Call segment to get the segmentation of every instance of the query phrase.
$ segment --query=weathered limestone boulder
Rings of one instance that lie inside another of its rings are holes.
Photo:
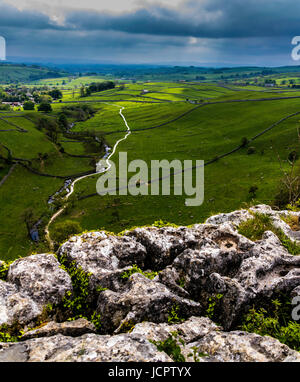
[[[214,323],[207,317],[196,317],[194,316],[181,323],[171,325],[166,323],[157,324],[150,322],[144,322],[136,324],[131,333],[137,335],[143,336],[148,339],[156,341],[166,340],[172,333],[176,332],[186,345],[187,344],[194,342],[204,337],[211,332],[221,331],[223,329]]]
[[[42,306],[36,302],[23,292],[19,292],[15,285],[0,280],[0,325],[6,324],[7,325],[11,325],[18,321],[21,324],[26,324],[32,322],[36,318],[42,313]]]
[[[165,323],[158,324],[147,322],[136,324],[131,333],[112,335],[114,336],[89,334],[74,338],[69,336],[57,335],[45,338],[30,339],[19,343],[6,344],[0,343],[0,362],[109,362],[113,361],[120,362],[173,362],[172,358],[163,351],[158,351],[156,346],[149,341],[164,341],[173,333],[177,333],[177,342],[186,361],[191,362],[197,361],[202,362],[300,362],[300,353],[292,350],[275,339],[267,336],[263,337],[255,334],[238,331],[226,332],[207,318],[201,317],[192,317],[181,324],[169,325]],[[180,338],[184,343],[179,342]]]
[[[156,324],[145,322],[136,325],[131,334],[143,336],[149,340],[158,341],[162,341],[167,339],[171,333],[177,332],[179,338],[185,341],[183,345],[178,341],[186,361],[191,362],[195,361],[194,354],[198,362],[287,362],[289,361],[300,362],[300,353],[291,349],[277,340],[267,336],[263,337],[255,334],[240,331],[224,332],[221,327],[216,326],[212,321],[207,318],[199,317],[192,317],[181,324],[172,325],[162,324]]]
[[[105,291],[100,294],[97,305],[97,313],[101,315],[101,321],[104,331],[111,332],[114,330],[118,332],[129,328],[139,322],[146,320],[158,323],[167,321],[172,309],[177,309],[177,313],[179,317],[184,318],[201,314],[201,305],[196,302],[182,298],[173,293],[164,285],[148,279],[141,274],[135,273],[129,279],[123,291],[118,293],[110,290]]]
[[[182,352],[187,361],[193,361],[193,349],[197,349],[196,353],[208,354],[203,357],[198,357],[198,360],[204,362],[300,362],[300,353],[292,350],[287,346],[275,339],[267,336],[260,336],[256,334],[239,331],[233,331],[231,332],[212,332],[196,342],[192,342],[185,347]]]
[[[0,325],[4,324],[11,325],[17,322],[25,325],[33,322],[42,314],[43,310],[47,304],[55,304],[61,302],[66,292],[72,291],[72,283],[68,274],[60,268],[60,265],[54,255],[34,255],[29,257],[17,260],[10,265],[6,282],[0,280]]]
[[[85,319],[81,318],[73,321],[69,321],[62,323],[58,323],[53,321],[45,324],[45,325],[37,329],[31,330],[24,333],[21,338],[22,341],[34,338],[47,337],[51,337],[60,334],[67,336],[74,337],[78,337],[88,333],[95,333],[96,331],[94,325]]]
[[[173,260],[183,251],[187,248],[194,248],[200,239],[200,236],[198,231],[184,227],[175,228],[171,227],[156,228],[154,227],[147,227],[145,228],[139,228],[126,233],[131,237],[133,237],[145,247],[147,252],[146,267],[155,270],[159,270],[172,263]]]
[[[19,259],[10,265],[7,278],[8,282],[15,285],[19,291],[26,293],[26,294],[40,305],[60,303],[67,292],[72,291],[72,282],[70,276],[61,268],[60,264],[53,254],[42,254],[40,255],[34,255],[24,258]]]
[[[207,233],[205,241],[198,245],[198,249],[188,249],[178,256],[171,265],[165,268],[159,275],[159,281],[169,287],[174,293],[200,302],[207,306],[210,297],[219,293],[223,295],[222,301],[219,313],[220,321],[226,330],[230,329],[246,310],[257,301],[265,299],[270,300],[280,293],[290,294],[300,283],[300,256],[291,256],[282,245],[276,235],[271,232],[266,232],[261,240],[255,243],[243,238],[224,223],[214,230],[213,234]]]
[[[267,231],[263,236],[262,240],[258,241],[253,248],[252,252],[253,256],[244,260],[235,276],[235,278],[247,293],[253,293],[255,297],[262,297],[271,298],[274,292],[282,292],[289,293],[295,288],[300,285],[300,256],[291,256],[281,244],[278,238],[274,233]]]
[[[282,294],[292,298],[300,295],[300,256],[293,256],[284,248],[276,235],[268,231],[256,243],[238,234],[238,226],[258,213],[268,215],[273,225],[283,231],[291,240],[300,241],[300,231],[295,231],[282,219],[292,215],[297,220],[300,214],[287,211],[274,211],[268,206],[260,205],[244,210],[210,217],[205,224],[197,224],[191,227],[138,228],[121,236],[110,235],[104,232],[94,232],[73,237],[60,248],[57,260],[54,255],[35,255],[17,260],[10,265],[6,281],[0,281],[0,325],[19,323],[25,330],[36,325],[47,304],[56,305],[51,320],[67,320],[71,310],[63,312],[61,303],[67,292],[73,292],[71,278],[60,264],[80,266],[89,278],[88,295],[84,294],[87,303],[91,304],[86,316],[96,313],[100,315],[101,330],[96,335],[94,326],[84,319],[59,323],[53,321],[40,325],[38,329],[27,331],[19,344],[0,344],[0,360],[29,361],[171,361],[170,357],[156,348],[148,339],[157,341],[166,339],[175,330],[183,340],[182,353],[189,362],[199,358],[200,362],[255,361],[299,361],[299,354],[274,339],[238,331],[242,316],[254,305],[258,308],[266,305]],[[143,270],[158,271],[158,275],[152,280],[145,277],[145,273],[134,273],[128,278],[124,273],[136,265]],[[204,317],[211,302],[215,302],[213,317],[222,327]],[[187,321],[171,325],[182,318]]]
[[[85,272],[91,274],[90,279],[90,287],[92,291],[98,286],[106,287],[112,289],[119,289],[119,285],[121,281],[120,276],[124,272],[124,268],[136,264],[143,268],[146,255],[146,251],[144,247],[133,238],[127,237],[109,236],[103,232],[94,232],[78,236],[72,237],[69,241],[62,245],[59,251],[59,259],[64,258],[69,264],[75,262],[76,265],[81,267]]]
[[[253,215],[246,210],[238,210],[240,211],[236,211],[229,213],[224,213],[212,216],[206,220],[206,224],[217,225],[221,225],[225,223],[229,223],[234,227],[238,227],[241,223],[253,218]]]
[[[157,350],[156,346],[152,344],[143,337],[131,334],[125,334],[113,336],[103,336],[92,334],[87,334],[76,338],[59,335],[47,338],[40,338],[28,340],[20,343],[6,344],[0,344],[0,362],[172,362],[172,359],[164,353]]]
[[[206,221],[207,224],[211,224],[220,225],[227,223],[231,225],[236,228],[243,222],[250,219],[253,219],[253,214],[261,214],[269,216],[274,226],[275,227],[281,229],[288,238],[296,241],[300,241],[300,231],[293,231],[290,227],[282,218],[291,217],[298,219],[300,218],[300,212],[288,211],[287,210],[281,211],[277,211],[273,210],[270,206],[261,204],[250,208],[249,211],[245,210],[241,210],[228,213],[224,213],[210,217]]]

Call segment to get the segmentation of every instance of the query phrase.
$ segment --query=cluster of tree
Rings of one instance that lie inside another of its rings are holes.
[[[54,142],[56,143],[58,138],[59,130],[59,126],[58,122],[54,119],[49,117],[43,116],[44,117],[40,117],[37,123],[37,127],[39,130],[43,130],[45,131],[47,136]]]
[[[266,84],[272,84],[276,85],[276,80],[274,79],[267,79],[263,82]]]
[[[6,111],[10,110],[10,106],[5,104],[1,104],[0,102],[0,110],[5,111]]]
[[[48,102],[41,102],[38,106],[38,111],[48,113],[52,111],[52,108],[50,103]]]
[[[23,110],[27,111],[34,110],[35,108],[35,103],[31,101],[25,101],[23,105]]]
[[[76,105],[66,106],[62,108],[62,112],[68,117],[75,119],[77,121],[84,121],[92,117],[95,113],[95,112],[94,108],[87,104],[78,104]]]
[[[70,220],[66,220],[66,221],[55,224],[51,232],[51,236],[56,243],[60,244],[67,240],[70,236],[81,233],[83,230],[79,223],[76,221]]]
[[[115,88],[115,83],[112,81],[105,81],[101,82],[95,82],[91,84],[87,87],[82,87],[80,91],[80,96],[83,97],[91,95],[92,93],[99,92]]]
[[[50,90],[47,94],[53,98],[53,99],[58,100],[56,99],[61,99],[63,96],[62,92],[58,89],[52,89],[54,90]]]

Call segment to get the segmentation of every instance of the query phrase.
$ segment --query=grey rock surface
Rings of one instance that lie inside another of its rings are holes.
[[[90,281],[90,289],[93,290],[98,286],[107,287],[111,289],[118,289],[121,282],[120,277],[126,267],[136,264],[143,268],[146,255],[146,251],[144,247],[133,238],[125,237],[109,236],[103,232],[94,232],[78,236],[72,237],[69,241],[62,245],[59,251],[59,258],[63,258],[70,263],[74,262],[78,266],[82,268],[85,272],[91,274]]]
[[[124,334],[113,336],[102,336],[94,334],[87,334],[76,338],[59,335],[47,338],[40,338],[28,340],[21,343],[13,344],[0,344],[0,362],[77,362],[170,362],[173,360],[165,353],[157,351],[157,347],[142,337],[131,334]]]
[[[198,362],[296,362],[300,362],[300,353],[291,349],[277,340],[267,336],[263,337],[255,334],[239,331],[225,332],[206,317],[191,317],[190,319],[181,324],[172,325],[162,324],[155,325],[147,322],[136,325],[131,334],[138,334],[150,340],[157,341],[162,341],[167,339],[171,333],[177,332],[179,338],[183,340],[184,344],[177,341],[181,348],[182,353],[188,362],[195,362],[194,353]]]
[[[40,255],[34,255],[24,258],[19,259],[10,265],[7,280],[8,282],[15,285],[18,289],[24,292],[39,304],[53,304],[61,302],[66,293],[72,290],[72,282],[70,276],[61,268],[60,264],[53,254],[42,254]]]
[[[26,340],[34,338],[45,337],[49,337],[61,334],[65,336],[76,337],[81,336],[88,333],[95,333],[96,329],[93,324],[85,319],[77,319],[77,320],[60,323],[54,322],[54,321],[47,323],[43,326],[37,329],[31,330],[26,332],[22,335],[21,340]]]
[[[97,313],[101,315],[101,320],[104,330],[109,331],[114,330],[117,332],[123,329],[145,320],[158,323],[167,321],[171,313],[172,309],[176,309],[179,317],[186,318],[196,314],[201,315],[201,305],[196,302],[182,298],[173,293],[164,285],[152,280],[148,279],[141,274],[135,273],[129,279],[122,292],[119,293],[108,290],[101,293],[98,300],[97,307]]]
[[[22,324],[26,324],[32,322],[36,318],[42,313],[42,305],[38,304],[27,295],[23,292],[19,292],[15,285],[0,280],[0,325],[11,325],[15,322],[18,322]]]
[[[292,298],[300,295],[300,256],[291,256],[273,232],[267,230],[259,241],[254,242],[239,234],[237,229],[241,223],[254,217],[255,213],[268,215],[275,228],[281,229],[290,240],[297,242],[300,231],[293,231],[286,222],[289,215],[298,219],[300,214],[288,211],[275,211],[265,205],[259,205],[252,208],[214,216],[208,219],[205,224],[196,224],[190,227],[144,227],[125,232],[123,236],[111,235],[105,232],[92,232],[70,238],[58,251],[58,259],[52,254],[34,255],[16,261],[10,265],[6,282],[0,280],[0,325],[19,323],[24,329],[38,325],[36,329],[27,331],[19,344],[0,344],[0,360],[27,361],[152,361],[171,360],[167,354],[159,352],[149,340],[164,340],[175,330],[183,340],[182,351],[188,361],[198,356],[201,362],[258,361],[299,361],[299,354],[272,338],[238,331],[241,318],[253,306],[268,303],[282,294]],[[93,312],[101,317],[101,326],[96,335],[94,326],[84,319],[66,323],[69,313],[63,312],[61,303],[65,295],[73,292],[72,282],[68,273],[61,267],[60,262],[68,268],[72,265],[86,272],[89,282],[85,297]],[[54,305],[57,311],[40,326],[38,321],[47,304]],[[215,311],[220,327],[204,316],[212,301],[216,302]],[[134,264],[143,270],[124,278],[124,272],[131,270]],[[157,272],[157,276],[152,279],[145,277],[147,270]]]
[[[163,351],[159,351],[153,341],[164,341],[173,333],[177,333],[176,340],[186,361],[193,362],[300,362],[300,353],[292,350],[271,337],[262,337],[255,334],[238,331],[225,332],[208,318],[200,317],[192,317],[181,324],[169,325],[165,323],[159,324],[144,322],[136,325],[131,333],[121,334],[110,336],[106,335],[86,334],[75,338],[68,336],[59,335],[34,339],[29,339],[20,343],[0,344],[0,362],[109,362],[113,361],[120,362],[173,362],[172,354],[168,355]]]

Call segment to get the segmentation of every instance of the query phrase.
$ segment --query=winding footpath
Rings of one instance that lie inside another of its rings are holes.
[[[86,178],[99,174],[107,172],[111,168],[111,164],[109,161],[115,153],[118,146],[121,142],[126,140],[131,133],[131,130],[124,115],[123,115],[122,111],[126,108],[122,106],[119,111],[119,113],[125,124],[127,131],[124,137],[118,140],[114,145],[112,151],[108,156],[109,148],[107,147],[105,156],[100,159],[96,166],[96,172],[94,173],[82,176],[74,180],[70,186],[70,190],[65,197],[65,202],[64,206],[60,209],[52,216],[47,225],[45,229],[45,237],[48,243],[51,250],[53,250],[54,244],[50,236],[49,228],[51,224],[55,221],[57,217],[61,215],[67,206],[67,202],[70,197],[74,192],[76,183]],[[104,159],[107,167],[103,168],[102,163]],[[113,104],[109,105],[115,106],[119,108],[121,106]]]

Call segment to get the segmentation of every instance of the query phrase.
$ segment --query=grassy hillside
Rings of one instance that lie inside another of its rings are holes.
[[[2,84],[19,83],[30,82],[46,78],[54,78],[66,75],[66,72],[62,70],[36,66],[35,65],[29,66],[22,64],[12,64],[0,63],[0,83]]]
[[[76,133],[96,132],[99,136],[103,135],[105,140],[110,147],[125,134],[126,128],[119,112],[121,107],[132,132],[128,139],[120,144],[113,159],[117,160],[119,151],[128,152],[128,160],[143,159],[150,165],[151,160],[204,160],[207,164],[205,168],[205,201],[200,207],[185,207],[186,196],[95,196],[98,175],[88,177],[76,183],[75,190],[67,209],[49,228],[52,233],[58,223],[68,220],[79,222],[83,230],[104,229],[116,232],[138,225],[150,224],[160,219],[178,224],[190,224],[203,221],[213,213],[230,211],[252,203],[272,203],[282,176],[282,170],[288,168],[287,158],[293,150],[299,151],[297,143],[297,129],[300,124],[300,114],[286,119],[244,147],[232,154],[210,163],[212,159],[229,152],[240,145],[243,138],[251,139],[285,117],[300,111],[300,91],[295,91],[271,89],[264,93],[260,87],[243,88],[227,87],[215,84],[175,83],[147,83],[129,84],[82,98],[77,91],[64,90],[62,102],[52,103],[53,111],[50,116],[55,119],[67,106],[88,104],[96,110],[92,118],[76,123],[71,130]],[[7,157],[7,147],[15,157],[31,161],[30,165],[40,173],[63,177],[94,170],[95,164],[91,157],[100,159],[104,151],[93,144],[73,139],[60,132],[56,143],[51,141],[44,130],[37,129],[37,123],[40,113],[5,112],[0,114],[0,156]],[[25,209],[32,208],[37,220],[43,215],[45,225],[55,210],[48,203],[48,198],[63,186],[64,178],[46,177],[30,172],[19,163],[0,188],[0,258],[10,259],[26,255],[36,250],[47,250],[47,245],[42,239],[37,246],[29,238],[23,217]],[[0,172],[0,182],[10,170],[11,165],[3,162]],[[8,122],[27,130],[23,134]],[[258,187],[255,195],[248,192],[252,186]],[[278,160],[278,155],[283,159],[282,165]],[[69,117],[69,122],[76,122],[74,118]]]

